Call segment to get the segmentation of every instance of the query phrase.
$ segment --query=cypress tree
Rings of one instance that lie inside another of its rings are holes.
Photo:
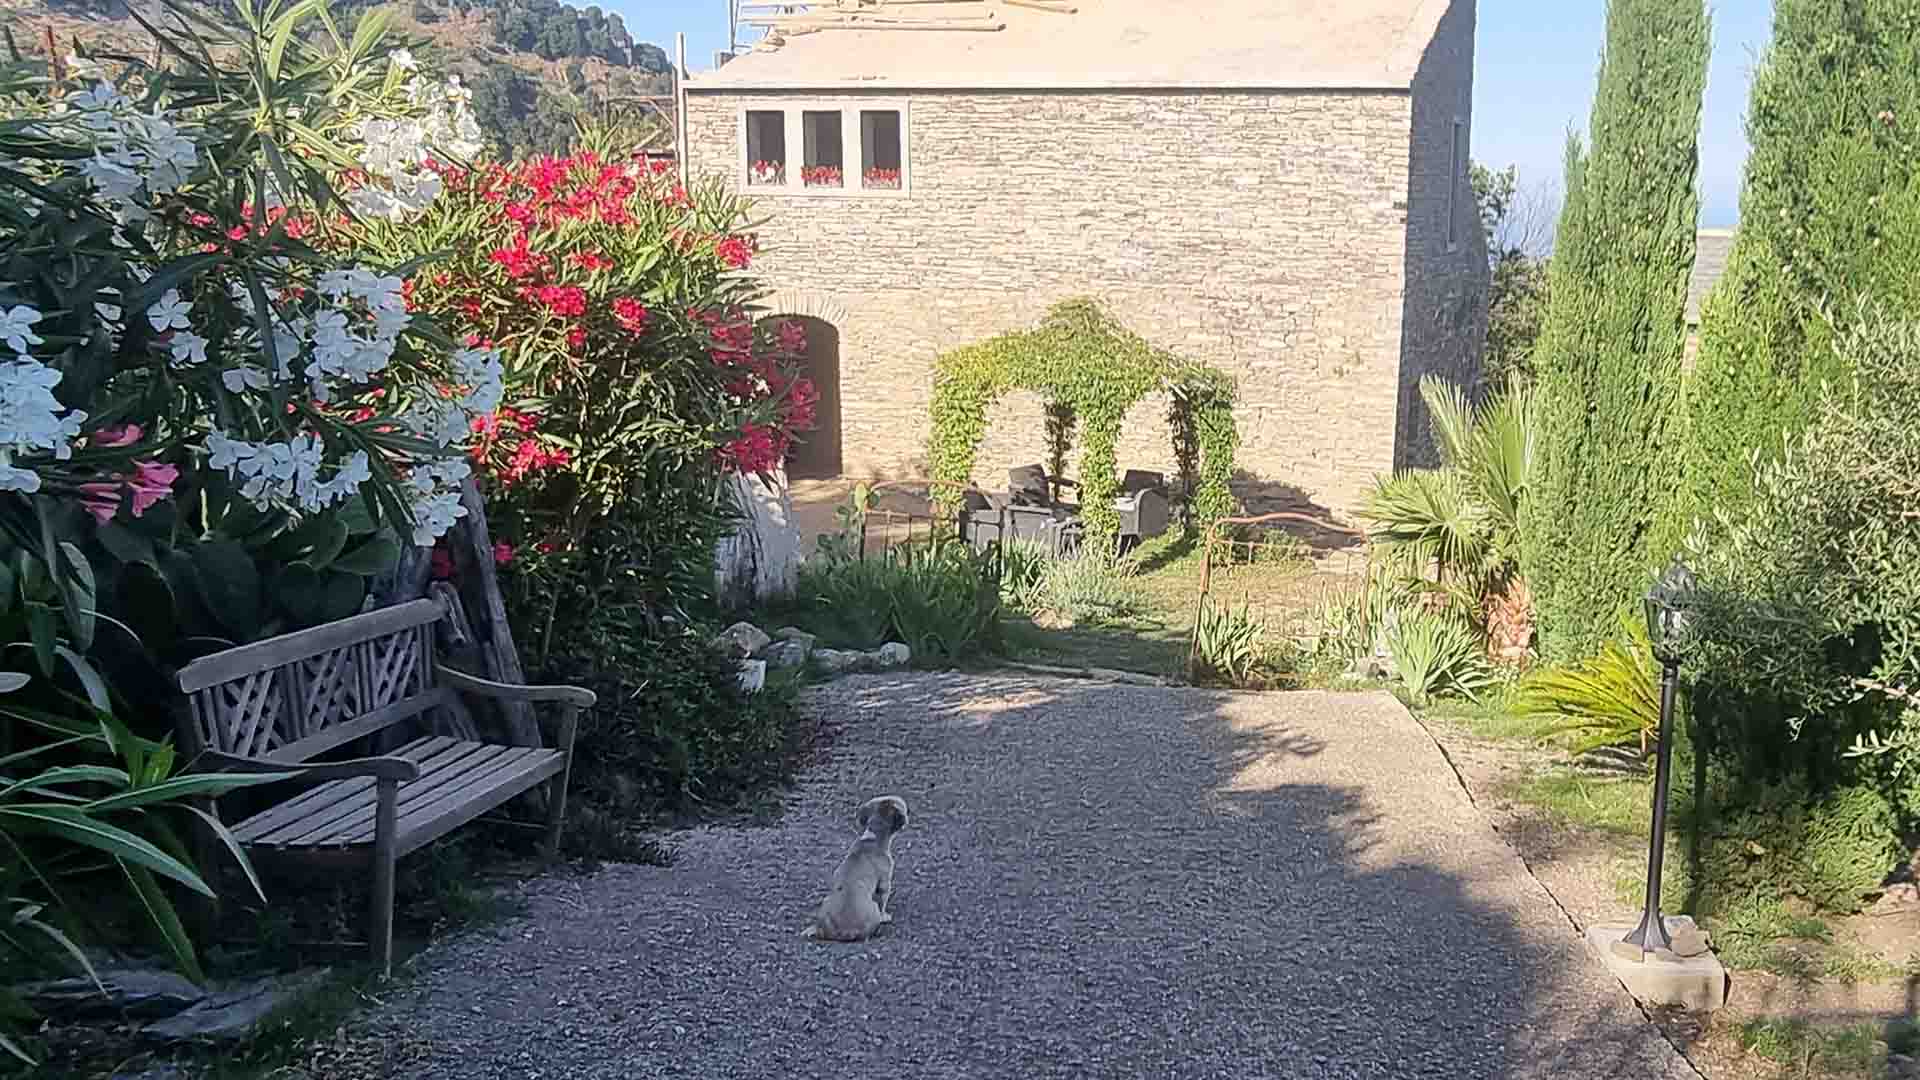
[[[1719,508],[1737,511],[1751,496],[1753,456],[1772,457],[1809,422],[1823,383],[1851,375],[1831,344],[1853,316],[1857,296],[1869,294],[1895,314],[1920,315],[1920,136],[1920,0],[1776,0],[1772,45],[1756,73],[1747,126],[1751,148],[1741,200],[1741,223],[1725,277],[1704,306],[1700,355],[1688,386],[1689,431],[1685,490],[1677,508],[1681,528]]]
[[[1540,397],[1534,474],[1522,526],[1522,563],[1536,600],[1543,655],[1564,663],[1592,654],[1617,626],[1617,610],[1645,588],[1648,566],[1661,556],[1652,533],[1667,517],[1679,474],[1674,436],[1682,427],[1679,392],[1685,336],[1685,297],[1695,249],[1697,145],[1710,32],[1702,0],[1610,0],[1588,149],[1576,135],[1569,136],[1565,198],[1550,269],[1549,303],[1535,357]]]

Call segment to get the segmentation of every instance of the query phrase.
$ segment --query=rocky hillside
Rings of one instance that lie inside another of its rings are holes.
[[[345,33],[364,14],[382,6],[392,9],[392,35],[410,42],[416,56],[442,70],[459,73],[473,91],[476,116],[498,146],[510,152],[552,152],[564,149],[573,132],[575,116],[636,118],[651,113],[646,99],[671,94],[671,63],[662,47],[632,40],[620,17],[593,6],[576,7],[553,0],[372,0],[335,0],[328,8]],[[45,54],[49,33],[64,53],[77,41],[93,50],[144,51],[151,39],[128,14],[125,0],[0,0],[0,21],[22,54]],[[211,10],[224,6],[224,0],[202,0]]]

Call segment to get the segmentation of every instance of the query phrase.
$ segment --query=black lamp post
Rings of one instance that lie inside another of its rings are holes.
[[[1677,559],[1642,599],[1653,653],[1662,668],[1656,766],[1644,913],[1640,924],[1622,940],[1644,952],[1673,949],[1660,907],[1667,804],[1670,784],[1672,719],[1680,659],[1679,648],[1690,618],[1689,609],[1696,582],[1691,572]]]

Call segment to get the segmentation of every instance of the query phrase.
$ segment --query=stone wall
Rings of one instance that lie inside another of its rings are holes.
[[[1422,375],[1435,374],[1464,387],[1474,388],[1479,378],[1486,329],[1490,272],[1486,245],[1472,189],[1468,155],[1454,147],[1454,124],[1460,122],[1460,150],[1470,147],[1475,15],[1473,0],[1456,0],[1441,22],[1417,72],[1412,91],[1413,126],[1406,249],[1407,282],[1402,332],[1401,383],[1394,458],[1396,468],[1431,464],[1436,460],[1427,412],[1417,387]]]
[[[786,298],[774,307],[831,307],[840,320],[844,458],[849,475],[899,475],[924,471],[933,358],[946,349],[1034,323],[1059,299],[1088,294],[1154,343],[1226,371],[1239,381],[1242,495],[1271,496],[1296,490],[1332,508],[1350,508],[1373,476],[1392,468],[1402,409],[1402,321],[1410,166],[1410,93],[1390,92],[917,93],[908,96],[910,194],[900,199],[756,194],[763,250],[755,269]],[[755,94],[692,92],[688,102],[689,164],[694,175],[721,174],[737,182],[739,112]],[[1044,458],[1040,403],[1021,394],[1003,403],[979,459],[978,481],[1002,488],[1005,468]],[[1162,401],[1147,401],[1130,415],[1120,448],[1120,466],[1171,469]],[[852,95],[822,95],[822,104],[870,100]]]

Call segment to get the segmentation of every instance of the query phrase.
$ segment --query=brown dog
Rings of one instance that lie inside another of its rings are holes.
[[[893,917],[885,910],[892,888],[894,865],[891,849],[892,837],[909,823],[905,801],[896,796],[883,796],[870,799],[857,810],[856,823],[862,832],[832,876],[829,891],[802,936],[841,942],[866,940]]]

